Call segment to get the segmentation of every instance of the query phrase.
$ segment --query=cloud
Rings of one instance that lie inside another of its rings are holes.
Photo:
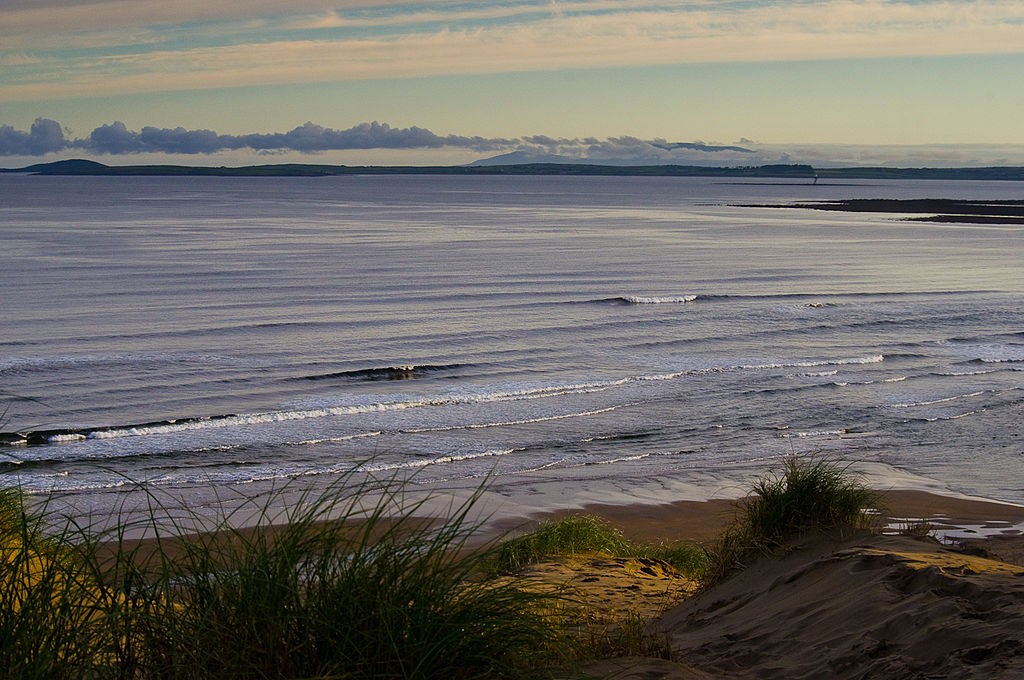
[[[165,24],[186,24],[217,20],[250,20],[254,17],[323,13],[341,8],[361,8],[408,4],[399,0],[220,0],[214,3],[207,0],[177,0],[170,2],[163,0],[4,0],[0,5],[7,31],[22,34],[29,32],[65,32],[96,28],[113,28],[126,29]]]
[[[438,135],[427,129],[418,127],[398,128],[381,122],[363,123],[341,131],[308,122],[285,133],[260,133],[241,135],[227,135],[204,129],[162,128],[147,126],[138,131],[131,130],[121,121],[98,127],[83,139],[66,140],[59,122],[47,119],[37,119],[29,132],[19,131],[8,125],[0,126],[0,156],[39,156],[71,149],[106,155],[123,155],[155,153],[196,155],[243,149],[258,151],[295,151],[306,153],[341,150],[374,149],[435,149],[445,147],[457,147],[483,152],[505,150],[517,144],[517,140],[454,135]]]
[[[9,125],[0,126],[0,156],[39,156],[68,151],[115,156],[150,154],[186,155],[208,155],[232,151],[263,153],[295,152],[306,154],[350,150],[400,150],[458,148],[485,154],[492,154],[515,151],[527,158],[557,157],[566,161],[626,163],[726,163],[753,152],[741,148],[667,141],[663,139],[645,140],[630,136],[607,138],[558,138],[545,135],[535,135],[518,138],[491,138],[450,134],[441,135],[422,127],[395,127],[379,122],[364,123],[345,129],[334,129],[308,122],[287,132],[229,135],[206,129],[166,128],[146,126],[135,132],[119,121],[95,128],[87,137],[67,140],[59,123],[48,119],[37,119],[28,132],[16,130]]]
[[[60,9],[6,11],[0,33],[0,59],[26,61],[25,71],[0,78],[0,99],[11,101],[289,83],[337,82],[364,79],[663,64],[984,54],[1024,52],[1024,4],[1016,0],[841,0],[769,3],[723,0],[669,4],[654,0],[564,0],[558,3],[415,2],[284,0],[139,2],[73,0]],[[83,54],[75,56],[67,49],[80,45]]]
[[[446,146],[470,148],[481,151],[502,149],[512,144],[512,140],[451,135],[440,136],[424,128],[415,127],[405,128],[395,128],[383,123],[364,123],[345,130],[333,130],[309,122],[286,133],[264,135],[258,134],[235,137],[231,148],[247,147],[259,150],[288,149],[307,152],[316,152],[328,150],[442,148]]]
[[[16,130],[10,125],[0,125],[0,155],[40,156],[61,151],[69,146],[59,123],[49,119],[37,118],[28,132]]]
[[[732,145],[727,146],[694,142],[669,142],[663,139],[644,140],[633,136],[612,137],[605,139],[586,138],[580,139],[558,139],[540,135],[523,137],[516,150],[500,159],[503,162],[532,163],[549,162],[573,162],[618,165],[674,165],[737,166],[787,162],[783,154],[777,151],[765,151]]]
[[[240,164],[254,160],[263,154],[294,154],[298,163],[302,156],[332,152],[375,151],[366,162],[376,164],[384,151],[436,153],[440,148],[498,158],[497,162],[570,162],[618,165],[668,165],[743,166],[776,163],[807,163],[819,166],[969,167],[990,165],[1009,166],[1024,165],[1024,145],[766,145],[743,139],[735,145],[695,142],[672,142],[661,138],[643,139],[634,136],[567,138],[538,134],[509,139],[458,135],[439,135],[428,129],[414,126],[401,128],[378,122],[363,123],[346,129],[333,129],[309,122],[288,131],[237,135],[221,134],[213,130],[145,126],[136,132],[120,121],[98,127],[85,137],[68,139],[60,122],[40,117],[26,131],[0,124],[0,157],[26,159],[50,155],[140,156],[147,162],[164,162],[167,157],[209,156],[216,154],[232,154]]]

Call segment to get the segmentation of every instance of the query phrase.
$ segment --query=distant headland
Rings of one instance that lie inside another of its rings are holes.
[[[576,163],[529,163],[497,165],[421,166],[362,166],[303,164],[275,164],[231,167],[221,166],[143,165],[109,166],[92,160],[72,159],[32,165],[15,169],[0,169],[0,173],[15,173],[41,175],[135,176],[228,176],[251,177],[314,177],[350,175],[482,175],[603,176],[713,177],[732,178],[766,178],[815,181],[829,179],[897,179],[986,180],[1024,181],[1024,167],[918,168],[864,167],[818,168],[805,164],[775,164],[755,166],[721,167],[670,165],[625,166]]]

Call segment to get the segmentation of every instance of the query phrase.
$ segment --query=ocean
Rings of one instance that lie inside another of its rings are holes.
[[[395,475],[423,485],[499,483],[508,489],[549,478],[571,500],[577,480],[598,476],[643,488],[677,478],[698,482],[731,469],[767,469],[793,454],[881,466],[947,491],[1024,503],[1024,225],[926,224],[895,215],[744,206],[858,198],[1020,199],[1023,188],[1014,182],[858,181],[806,183],[711,178],[480,176],[351,176],[318,178],[56,177],[0,175],[0,236],[3,246],[0,358],[0,478],[32,494],[66,497],[85,513],[116,508],[120,494],[142,486],[177,496],[258,494],[278,484],[316,484],[357,475]]]

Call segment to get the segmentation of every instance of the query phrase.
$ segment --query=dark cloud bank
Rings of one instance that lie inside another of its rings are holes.
[[[147,126],[138,131],[129,130],[121,121],[98,127],[86,138],[68,139],[61,125],[54,120],[38,118],[28,132],[17,130],[9,125],[0,125],[0,156],[38,156],[70,150],[80,150],[96,154],[125,155],[147,153],[188,154],[207,154],[240,149],[269,152],[292,151],[311,153],[334,150],[371,149],[405,149],[459,147],[482,151],[505,150],[515,145],[516,140],[482,138],[452,135],[440,136],[426,129],[417,127],[397,128],[378,122],[361,124],[345,130],[336,130],[309,123],[284,133],[224,135],[211,130],[190,130],[180,127],[172,129]]]
[[[129,130],[122,121],[100,126],[83,138],[74,138],[55,120],[38,118],[27,132],[0,124],[0,156],[42,156],[47,154],[77,152],[96,155],[127,155],[147,153],[197,155],[239,150],[270,154],[290,151],[311,154],[335,150],[462,148],[482,153],[501,153],[503,161],[538,162],[610,161],[622,164],[693,162],[714,164],[739,160],[753,160],[754,151],[740,147],[646,140],[630,137],[567,139],[537,135],[510,139],[452,135],[442,136],[420,127],[398,128],[379,122],[365,123],[343,130],[327,128],[309,122],[284,133],[261,133],[242,135],[224,135],[211,130],[190,130],[180,127],[172,129],[147,126],[138,131]]]

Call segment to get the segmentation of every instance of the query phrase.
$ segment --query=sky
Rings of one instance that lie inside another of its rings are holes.
[[[670,162],[723,165],[793,162],[850,165],[1024,165],[1024,3],[1019,0],[533,0],[0,0],[0,167],[83,156],[111,164],[166,162],[209,165],[293,162],[364,164],[456,164],[504,154],[523,160],[567,159],[612,162]]]

